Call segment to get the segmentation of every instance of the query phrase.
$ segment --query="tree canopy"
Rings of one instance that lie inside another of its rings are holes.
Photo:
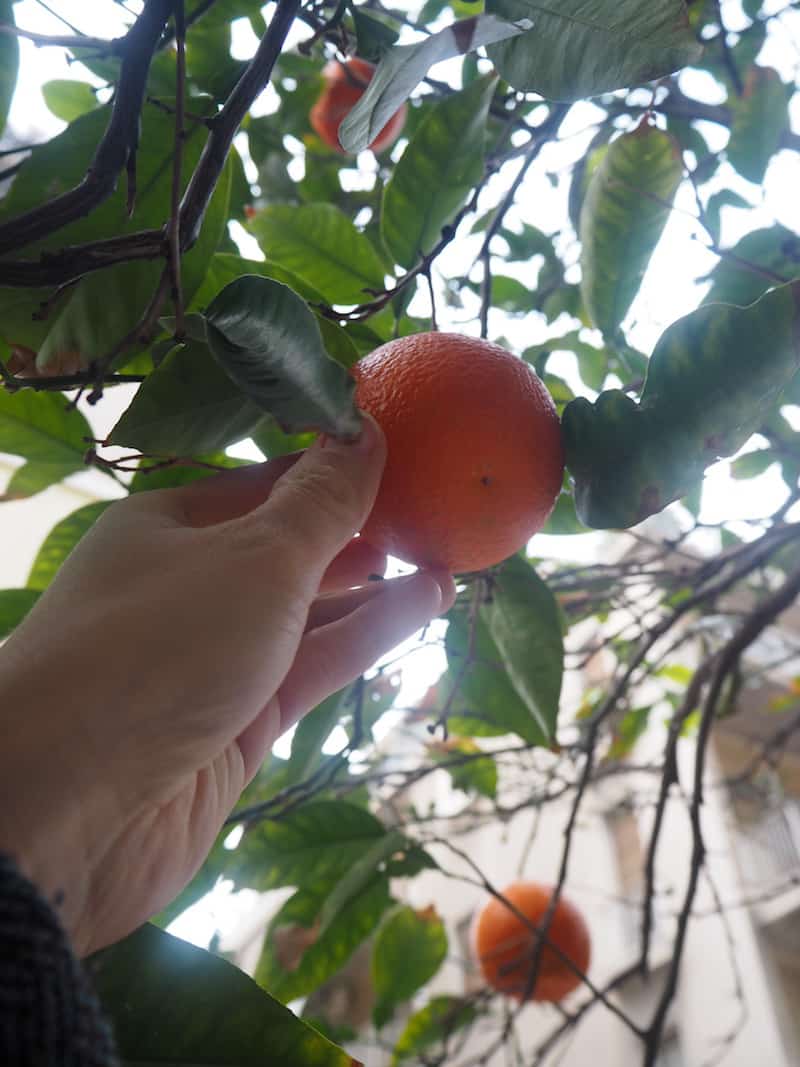
[[[685,816],[691,863],[674,912],[668,977],[649,1017],[622,1020],[640,1036],[644,1066],[656,1064],[706,855],[702,809],[710,739],[721,718],[738,715],[752,648],[769,630],[778,648],[765,670],[794,665],[795,678],[775,700],[776,725],[747,772],[753,782],[799,727],[797,649],[776,624],[800,591],[800,375],[800,239],[761,194],[797,151],[795,66],[778,64],[778,40],[800,32],[798,0],[558,0],[427,0],[400,7],[381,1],[144,0],[136,14],[120,4],[121,35],[105,41],[68,27],[48,38],[28,29],[13,0],[0,0],[0,129],[5,124],[28,47],[67,49],[76,78],[46,81],[41,91],[62,132],[30,146],[6,123],[0,159],[0,450],[19,458],[2,500],[26,499],[91,465],[131,494],[181,484],[244,461],[225,450],[249,439],[267,459],[302,447],[319,431],[346,436],[359,426],[349,368],[386,340],[442,327],[495,340],[528,361],[547,384],[561,414],[568,475],[542,538],[498,567],[464,578],[446,626],[427,638],[441,647],[447,668],[418,706],[401,708],[387,663],[313,710],[294,732],[289,759],[272,758],[249,787],[228,826],[244,829],[236,848],[218,842],[198,876],[166,913],[97,960],[99,989],[113,1015],[126,1061],[347,1065],[349,1035],[312,1016],[308,1026],[282,1006],[313,994],[369,942],[378,1040],[401,1011],[404,1025],[389,1043],[386,1063],[462,1063],[465,1044],[487,1058],[511,1041],[519,1007],[489,1036],[494,1001],[485,992],[423,993],[453,947],[441,918],[406,907],[399,885],[438,867],[496,894],[503,890],[459,848],[458,834],[568,804],[557,891],[569,886],[572,833],[598,780],[642,768],[632,757],[645,733],[654,737],[636,952],[602,988],[587,977],[572,1009],[521,1062],[540,1062],[631,976],[648,974],[664,812],[677,796]],[[162,928],[224,876],[238,888],[294,890],[269,924],[253,982],[221,958],[171,938]],[[63,518],[41,546],[25,587],[0,591],[0,638],[12,631],[107,504],[102,500]],[[311,128],[310,111],[325,87],[324,65],[356,54],[377,69],[339,129],[338,151]],[[704,472],[722,458],[741,487],[781,479],[780,502],[753,521],[704,517]],[[671,286],[647,287],[665,239],[683,244],[674,275],[696,271],[695,306],[676,311]],[[413,786],[441,773],[463,797],[458,819],[415,809]],[[416,726],[409,764],[393,768],[373,732],[379,720]],[[604,562],[573,564],[547,535],[579,537],[608,530]],[[97,440],[92,420],[112,390],[126,390],[130,403],[107,437]],[[367,148],[401,106],[408,108],[400,140],[375,154]],[[288,967],[279,934],[289,927],[309,934]],[[145,1021],[160,1002],[170,1004],[157,1038]],[[587,684],[586,665],[602,656],[603,684]],[[322,752],[335,727],[346,740],[336,754]],[[564,676],[576,678],[579,700],[565,698]]]

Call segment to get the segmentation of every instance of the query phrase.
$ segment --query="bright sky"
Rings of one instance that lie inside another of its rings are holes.
[[[675,209],[629,317],[631,343],[649,352],[665,326],[696,307],[702,292],[696,280],[714,266],[717,257],[705,250],[689,184],[680,191]],[[565,224],[569,167],[584,153],[599,112],[590,102],[573,108],[559,143],[548,146],[521,186],[517,204],[507,217],[512,226],[525,220],[549,233]],[[731,244],[750,229],[778,222],[800,233],[800,154],[784,150],[773,159],[763,187],[751,185],[724,165],[709,192],[727,186],[742,194],[753,207],[749,212],[725,207],[722,217],[722,244]],[[23,39],[21,73],[10,121],[17,135],[30,142],[42,141],[64,127],[45,107],[40,85],[53,78],[73,78],[99,84],[80,64],[68,64],[63,49],[42,49]],[[736,518],[735,531],[748,538],[757,532],[744,521],[769,514],[785,500],[786,488],[774,466],[749,483],[734,482],[728,474],[729,464],[723,461],[710,470],[705,481],[701,518],[708,523]],[[119,4],[112,0],[53,0],[51,5],[78,28],[95,36],[114,36],[123,30]],[[800,12],[788,13],[766,42],[759,61],[776,67],[787,82],[797,77]],[[503,336],[518,350],[569,330],[568,320],[549,328],[533,316],[514,318],[493,311],[492,335]],[[226,926],[232,917],[225,892],[215,894],[174,929],[197,943],[206,943],[217,926]],[[535,537],[532,548],[536,554],[586,560],[597,559],[604,533],[570,538]],[[412,656],[413,665],[403,673],[402,702],[418,699],[443,666],[441,652],[424,650]],[[65,33],[69,30],[34,0],[23,0],[14,6],[18,25],[43,34]],[[476,304],[468,295],[462,312],[440,308],[440,322],[447,328],[477,333]],[[477,238],[452,244],[439,261],[443,274],[459,275],[466,258],[477,251]],[[710,78],[695,71],[682,75],[685,92],[718,104],[724,97]],[[127,401],[122,390],[114,390],[99,411],[89,413],[99,435],[110,427]],[[235,25],[234,53],[239,59],[250,56],[257,43],[246,20]],[[564,354],[552,369],[566,377],[577,393],[593,396],[577,375],[573,356]],[[347,176],[353,186],[373,182],[374,157],[364,152]],[[509,167],[488,186],[483,209],[498,201],[515,174]],[[706,122],[701,130],[713,148],[724,147],[727,131]],[[535,283],[536,266],[513,264],[502,269],[529,284]],[[441,79],[453,79],[458,61],[440,65],[433,73]],[[276,96],[268,91],[255,109],[260,113],[274,109]],[[261,257],[256,245],[240,231],[244,254]],[[800,102],[795,98],[792,109],[792,128],[800,133]],[[427,297],[419,295],[411,310],[427,313]],[[800,430],[800,407],[788,412],[794,426]],[[235,452],[260,458],[256,450],[243,445]],[[288,736],[276,748],[283,755],[288,751]],[[770,0],[771,11],[784,7],[782,0]],[[334,736],[328,746],[334,750],[343,740]],[[142,5],[134,2],[127,5],[134,12]],[[299,28],[296,37],[307,36],[307,30]],[[555,185],[546,175],[557,175]]]

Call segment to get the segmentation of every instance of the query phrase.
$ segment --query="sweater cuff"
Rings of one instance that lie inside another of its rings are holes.
[[[54,910],[41,895],[37,888],[22,875],[10,857],[0,852],[0,1063],[22,1067],[119,1067],[110,1026]]]

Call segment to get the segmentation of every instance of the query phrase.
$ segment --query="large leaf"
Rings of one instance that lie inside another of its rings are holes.
[[[8,498],[30,495],[60,481],[69,474],[84,469],[84,457],[92,436],[91,428],[82,414],[69,404],[63,395],[23,389],[12,394],[0,387],[0,451],[24,457],[28,462],[15,472],[6,491]]]
[[[205,1067],[274,1067],[304,1063],[322,1067],[357,1067],[356,1061],[263,991],[249,977],[228,962],[168,934],[148,924],[119,943],[93,956],[91,962],[92,978],[106,1013],[110,1017],[119,1051],[124,1061],[136,1065],[201,1064]]]
[[[414,134],[384,191],[381,219],[382,236],[395,261],[405,268],[411,268],[422,255],[430,251],[439,239],[443,226],[451,219],[482,175],[487,114],[496,87],[496,76],[490,75],[475,81],[467,88],[446,98],[432,107]]]
[[[554,735],[558,713],[562,679],[564,654],[561,616],[555,599],[547,586],[538,576],[532,566],[519,556],[514,556],[505,562],[494,577],[491,600],[482,609],[513,686],[524,702],[544,736],[550,740]]]
[[[13,588],[11,589],[0,590],[0,640],[5,639],[21,622],[39,598],[40,593],[36,590],[25,588]]]
[[[316,801],[297,808],[275,822],[264,822],[248,832],[248,848],[244,854],[234,853],[229,870],[236,879],[249,887],[263,890],[288,885],[302,887],[323,881],[330,882],[343,877],[354,863],[373,847],[387,833],[382,824],[368,812],[345,802],[335,801]]]
[[[4,130],[9,110],[16,86],[19,61],[19,47],[17,38],[14,33],[0,34],[0,134]],[[0,0],[0,24],[14,25],[13,0]]]
[[[273,279],[286,285],[306,300],[312,302],[322,302],[323,298],[321,293],[303,279],[275,262],[251,260],[231,253],[218,252],[212,257],[203,281],[196,292],[192,302],[191,310],[204,311],[223,288],[236,279],[245,275],[259,275]]]
[[[453,1033],[473,1022],[477,1016],[477,1009],[469,1002],[450,995],[441,995],[431,999],[428,1004],[410,1017],[395,1046],[393,1062],[393,1067],[412,1056],[418,1057],[431,1046],[446,1042]]]
[[[376,1026],[381,1027],[392,1017],[395,1007],[409,998],[436,974],[447,955],[448,941],[444,924],[433,906],[418,912],[407,906],[399,909],[381,926],[373,947],[372,962],[372,976],[377,999],[373,1013]]]
[[[226,286],[209,306],[206,315],[208,339],[212,352],[231,379],[251,401],[272,414],[283,428],[290,432],[318,430],[341,436],[356,434],[361,424],[353,401],[354,381],[344,368],[326,354],[317,320],[303,300],[287,287],[271,279],[245,275]]]
[[[467,53],[485,45],[515,37],[529,29],[532,24],[529,16],[521,17],[517,23],[490,15],[479,15],[465,19],[428,36],[420,43],[393,47],[384,55],[362,97],[345,118],[338,129],[340,142],[347,152],[357,152],[366,149],[435,63]]]
[[[780,225],[751,231],[744,236],[731,248],[727,249],[717,265],[709,276],[712,285],[703,303],[726,303],[744,306],[754,303],[769,289],[800,276],[800,236]]]
[[[668,328],[656,345],[639,405],[618,389],[602,393],[594,405],[581,397],[566,407],[562,424],[568,466],[576,484],[576,500],[579,516],[588,525],[602,528],[631,526],[688,493],[699,481],[707,465],[738,450],[761,423],[800,366],[800,281],[771,291],[747,309],[719,304],[705,305]]]
[[[375,875],[360,893],[350,898],[322,934],[318,933],[316,922],[328,892],[329,885],[298,890],[283,906],[270,925],[255,973],[256,981],[285,1002],[307,995],[340,970],[358,946],[372,934],[391,902],[388,879],[383,875]],[[306,948],[299,957],[288,958],[280,939],[280,929],[287,927],[304,927],[307,933],[300,945]]]
[[[614,335],[628,311],[639,289],[647,266],[668,220],[674,198],[683,176],[681,149],[670,135],[644,121],[635,131],[623,135],[612,143],[590,181],[580,216],[582,294],[587,310],[595,324],[608,336]]]
[[[741,175],[752,182],[761,184],[770,161],[779,148],[782,136],[789,124],[787,92],[778,72],[769,67],[753,66],[748,73],[742,97],[733,99],[732,110],[731,136],[727,148],[728,160]]]
[[[534,28],[526,35],[489,47],[488,52],[500,74],[517,90],[537,93],[554,100],[576,100],[659,78],[697,60],[702,50],[690,29],[684,0],[570,0],[559,0],[558,4],[541,0],[487,0],[487,10],[509,20],[529,19]]]
[[[64,561],[73,549],[109,505],[110,501],[101,501],[81,507],[57,523],[46,537],[35,558],[29,575],[27,584],[30,589],[43,590],[48,586]]]
[[[142,384],[109,436],[109,443],[135,448],[148,453],[187,456],[216,451],[250,436],[265,418],[264,410],[247,398],[213,356],[208,346],[202,342],[190,340],[186,344],[176,347]]]
[[[269,206],[251,221],[250,227],[268,258],[304,279],[318,290],[329,303],[356,304],[369,299],[370,292],[384,289],[384,267],[373,245],[334,204],[317,203],[299,206],[281,205]]]
[[[458,605],[450,614],[445,644],[449,669],[437,686],[438,704],[440,708],[455,689],[457,693],[451,702],[448,725],[451,732],[458,735],[483,736],[517,735],[530,744],[548,744],[548,738],[512,684],[498,649],[483,618],[479,614],[472,623]]]

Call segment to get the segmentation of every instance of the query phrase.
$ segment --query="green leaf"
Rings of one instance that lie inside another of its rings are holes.
[[[113,265],[88,275],[66,291],[46,321],[36,321],[31,317],[42,298],[33,296],[26,316],[19,314],[14,335],[6,338],[38,350],[38,366],[43,369],[57,362],[63,352],[78,352],[83,366],[107,355],[138,321],[150,301],[163,267],[159,263],[140,261]],[[126,206],[126,182],[120,181],[114,195],[84,217],[58,230],[53,236],[25,247],[25,257],[33,257],[71,245],[164,226],[171,196],[174,119],[148,104],[143,111],[141,137],[136,159],[137,195],[134,215],[129,218]],[[110,109],[106,105],[79,117],[63,132],[32,152],[0,206],[1,221],[46,202],[82,181],[110,117]],[[185,301],[189,302],[206,272],[209,259],[219,243],[227,221],[231,168],[227,165],[206,212],[199,239],[182,260],[182,288]],[[183,158],[184,183],[189,179],[199,159],[206,133],[202,123],[191,123],[186,131]],[[201,113],[209,102],[198,98],[192,109]]]
[[[726,252],[709,276],[713,284],[703,303],[723,303],[746,306],[756,301],[769,289],[781,284],[781,279],[787,282],[800,275],[800,237],[779,224],[772,227],[751,231]]]
[[[313,442],[315,435],[311,433],[286,434],[271,416],[266,416],[251,435],[254,442],[266,458],[274,458],[307,448]]]
[[[478,80],[462,91],[449,96],[432,106],[412,137],[384,190],[381,213],[381,234],[395,261],[407,269],[412,267],[422,255],[430,252],[440,237],[443,227],[452,219],[482,175],[488,110],[497,84],[496,76],[492,74]]]
[[[539,0],[487,0],[487,10],[509,20],[531,19],[534,29],[521,37],[489,47],[487,51],[501,76],[519,91],[536,92],[549,99],[572,101],[657,79],[697,60],[703,51],[690,29],[684,0],[599,0],[589,5],[583,0],[559,0],[558,4],[544,3]]]
[[[564,659],[562,620],[556,601],[546,584],[538,576],[532,566],[519,556],[514,556],[505,562],[493,578],[491,601],[481,609],[515,690],[524,702],[543,735],[549,740],[553,739],[558,714]]]
[[[634,132],[623,135],[612,143],[590,181],[580,216],[581,261],[582,275],[581,290],[586,307],[594,323],[609,337],[613,337],[634,300],[649,262],[669,217],[672,203],[683,176],[681,153],[675,139],[645,121]]]
[[[28,462],[14,474],[6,491],[6,498],[28,496],[60,481],[68,475],[85,468],[84,457],[93,435],[91,428],[82,414],[69,404],[65,397],[58,393],[36,392],[26,388],[12,394],[0,387],[0,451],[24,457]]]
[[[383,55],[398,39],[398,33],[388,25],[379,19],[365,13],[360,8],[353,6],[352,11],[356,34],[356,54],[361,58],[373,63],[377,63]]]
[[[42,84],[42,93],[48,108],[57,118],[69,123],[86,113],[95,109],[98,105],[97,98],[92,86],[87,83],[68,79],[55,79]]]
[[[778,460],[771,448],[747,453],[739,457],[730,464],[730,476],[737,480],[744,480],[759,476]]]
[[[451,715],[447,718],[450,733],[477,737],[515,734],[530,744],[547,744],[549,740],[512,684],[486,622],[479,615],[472,625],[458,605],[450,614],[445,644],[449,670],[439,682],[437,689],[442,696],[441,706],[456,686],[456,695],[451,704]],[[474,633],[470,650],[470,630],[474,624]]]
[[[385,53],[363,95],[339,126],[339,139],[345,151],[354,153],[366,149],[435,63],[468,53],[480,47],[524,33],[532,24],[529,16],[523,16],[519,24],[491,15],[475,15],[432,34],[417,44],[395,46]]]
[[[399,830],[391,830],[382,838],[377,840],[359,860],[355,862],[326,898],[318,917],[319,934],[324,934],[346,905],[373,882],[376,870],[382,874],[387,870],[387,861],[396,853],[405,854],[407,850],[413,853],[413,849]]]
[[[269,206],[252,220],[249,226],[268,258],[301,277],[317,289],[328,302],[344,304],[358,304],[369,298],[369,290],[381,291],[384,287],[384,268],[379,256],[367,237],[360,233],[339,208],[330,203],[316,203],[299,206],[281,205]]]
[[[454,737],[442,742],[432,742],[427,746],[428,752],[434,760],[440,763],[450,776],[454,787],[468,793],[476,793],[493,799],[496,794],[498,775],[496,763],[491,754],[483,754],[478,745],[470,737]],[[459,762],[459,757],[469,757],[465,762]]]
[[[121,1057],[128,1063],[201,1064],[216,1067],[274,1067],[304,1063],[322,1067],[351,1067],[355,1061],[263,991],[248,976],[228,962],[147,924],[119,943],[91,957],[92,981],[112,1025]]]
[[[477,1008],[467,1001],[448,995],[441,995],[431,999],[426,1006],[410,1016],[405,1027],[398,1040],[394,1050],[393,1067],[412,1056],[418,1057],[433,1044],[446,1043],[455,1032],[471,1024],[477,1017]]]
[[[624,759],[633,749],[639,739],[647,729],[652,708],[651,706],[644,706],[627,712],[619,722],[615,729],[613,738],[607,755],[607,759]]]
[[[0,591],[0,640],[6,639],[25,617],[38,599],[40,594],[37,590],[25,588],[13,588]]]
[[[543,528],[540,532],[545,535],[562,536],[582,534],[591,531],[579,520],[575,507],[575,499],[572,491],[562,491],[557,500],[555,506]]]
[[[0,34],[0,134],[4,130],[13,95],[16,88],[19,63],[19,46],[17,37],[14,33]],[[9,25],[14,25],[13,0],[0,0],[0,22]]]
[[[38,462],[34,461],[25,463],[14,471],[6,486],[5,490],[0,496],[0,501],[7,501],[27,498],[36,494],[74,473],[74,467],[71,463],[60,466],[56,463]]]
[[[750,210],[751,206],[747,200],[732,189],[723,189],[709,197],[705,210],[705,223],[715,243],[719,244],[721,233],[721,211],[724,206]]]
[[[217,252],[212,258],[202,284],[196,293],[191,305],[191,311],[204,311],[223,288],[233,281],[245,275],[258,275],[271,278],[286,285],[304,299],[310,302],[322,302],[323,298],[320,292],[297,275],[274,262],[250,260],[230,253]]]
[[[748,72],[741,97],[734,97],[731,101],[732,118],[730,139],[727,148],[727,159],[741,175],[751,182],[762,184],[770,161],[779,148],[782,136],[789,124],[787,89],[776,70],[768,67],[752,66]]]
[[[747,309],[718,304],[706,305],[670,326],[661,337],[652,356],[640,404],[618,390],[603,392],[593,405],[581,397],[566,407],[562,428],[568,467],[575,481],[578,514],[587,525],[604,528],[631,526],[688,493],[699,481],[706,466],[737,451],[762,422],[800,366],[798,322],[800,318],[800,282],[773,290]]]
[[[217,474],[220,470],[234,469],[251,465],[251,461],[232,457],[223,452],[195,455],[185,462],[179,462],[166,466],[147,460],[142,461],[129,486],[130,493],[184,486]]]
[[[315,923],[329,889],[329,884],[314,888],[301,889],[290,898],[271,922],[255,974],[256,981],[286,1003],[307,995],[340,970],[358,946],[372,934],[391,902],[388,879],[384,876],[375,876],[363,891],[349,900],[323,934],[318,936]],[[301,946],[308,945],[298,959],[289,957],[280,939],[280,928],[295,925],[306,928],[308,932]]]
[[[46,589],[69,554],[109,505],[111,501],[101,501],[81,507],[57,523],[46,537],[35,558],[27,582],[28,588],[41,591]]]
[[[382,925],[375,940],[372,956],[372,976],[377,1000],[373,1012],[374,1023],[379,1029],[391,1018],[397,1005],[407,1000],[436,974],[447,955],[448,941],[444,924],[434,908],[430,907],[422,911],[415,911],[409,907],[401,907]]]
[[[207,326],[209,344],[214,355],[229,376],[250,400],[273,415],[287,432],[318,430],[341,436],[358,434],[360,419],[353,401],[354,381],[341,365],[330,358],[324,349],[319,324],[304,301],[287,287],[270,279],[246,275],[227,285],[207,308]]]
[[[291,811],[276,822],[265,822],[248,832],[250,853],[244,857],[234,854],[230,867],[231,874],[252,888],[263,890],[288,885],[302,887],[322,881],[329,883],[343,877],[354,863],[387,833],[382,824],[368,812],[342,801],[315,801]]]
[[[265,417],[263,409],[246,397],[216,360],[206,344],[190,340],[186,344],[176,347],[141,385],[128,408],[114,427],[108,439],[111,444],[127,446],[149,453],[182,456],[191,456],[217,451],[252,434]]]
[[[290,758],[287,765],[287,784],[293,784],[305,780],[315,771],[322,761],[322,747],[344,712],[344,703],[350,691],[349,687],[330,696],[300,720],[293,736]]]

